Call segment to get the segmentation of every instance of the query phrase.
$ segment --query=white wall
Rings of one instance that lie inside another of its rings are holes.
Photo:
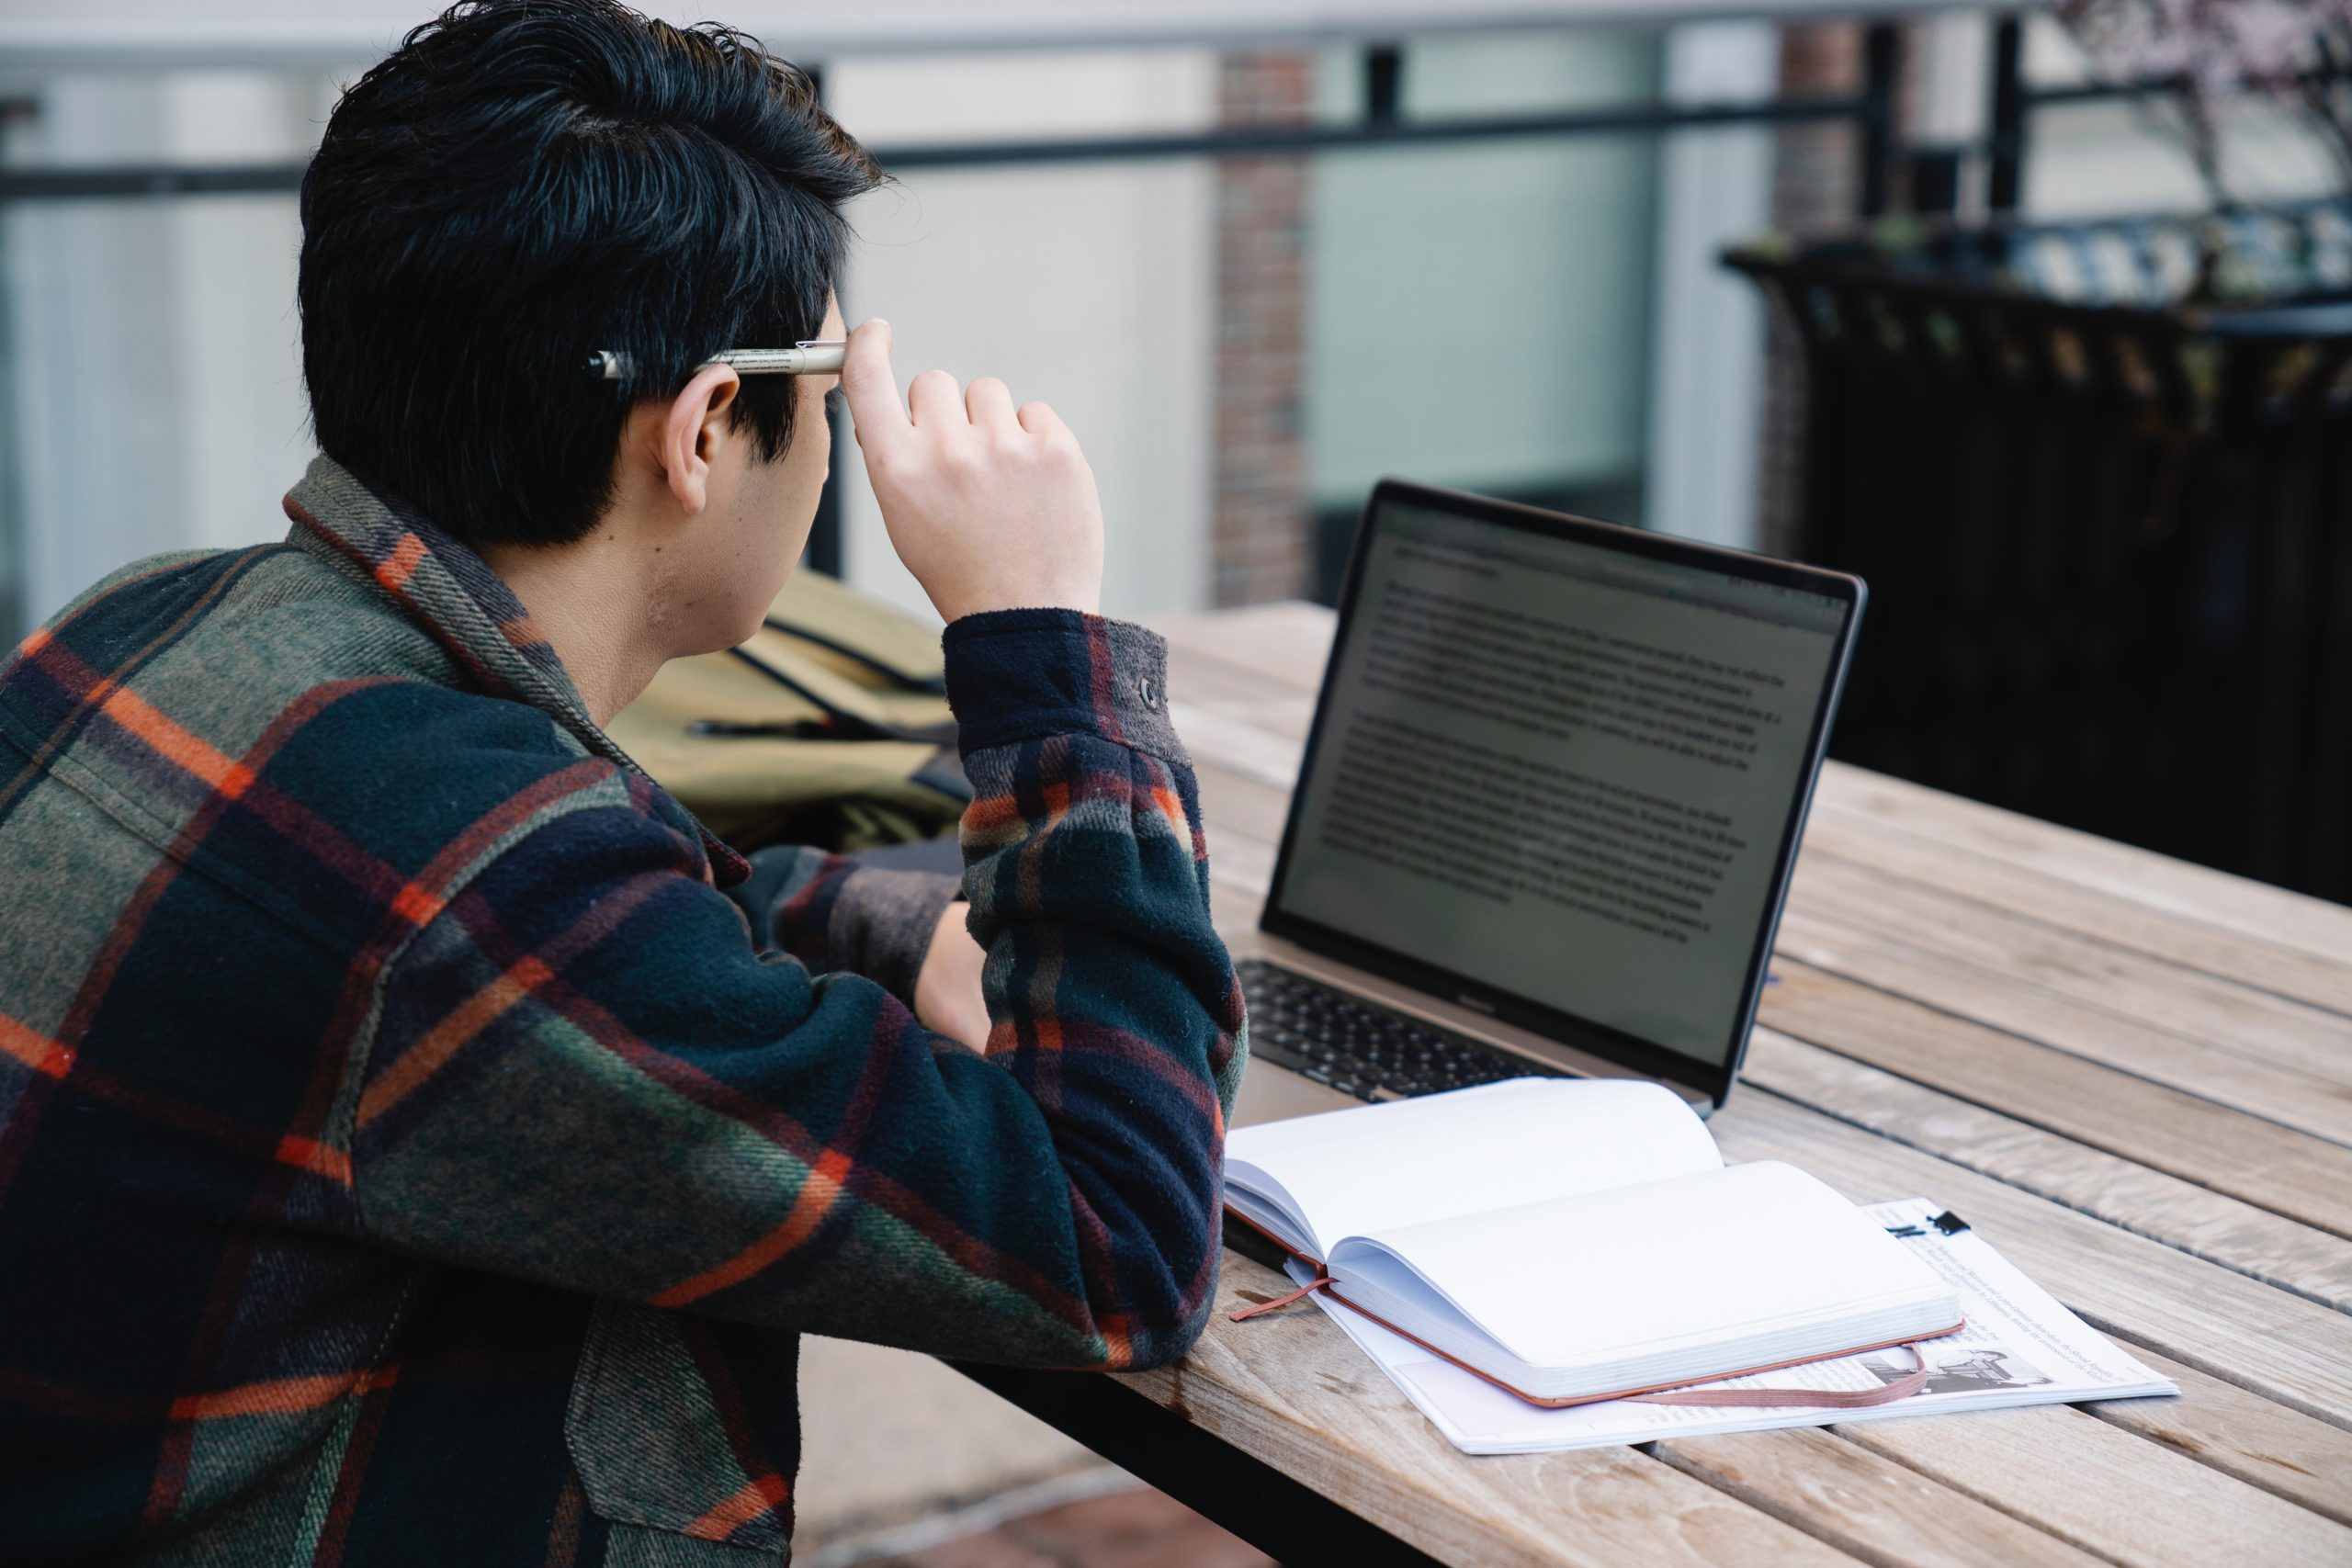
[[[1744,549],[1756,544],[1756,483],[1765,331],[1762,301],[1750,283],[1721,266],[1723,249],[1770,227],[1774,138],[1770,129],[1733,127],[1679,131],[1665,138],[1659,156],[1656,320],[1652,348],[1644,525],[1659,531]],[[1729,23],[1677,28],[1666,37],[1662,95],[1669,103],[1714,104],[1770,100],[1778,89],[1778,29],[1763,23]]]
[[[279,499],[311,457],[293,291],[300,228],[290,197],[210,197],[163,202],[54,202],[9,209],[4,243],[28,617],[38,621],[104,572],[158,549],[245,544],[283,533]],[[1214,331],[1212,175],[1204,164],[1167,164],[921,175],[859,204],[846,303],[893,319],[902,377],[931,366],[1006,378],[1019,397],[1049,400],[1080,434],[1101,481],[1111,535],[1106,607],[1129,616],[1205,602],[1209,362]],[[846,123],[876,143],[1202,127],[1215,118],[1215,60],[1198,51],[847,62],[829,74],[828,93]],[[155,75],[97,73],[51,78],[15,154],[25,163],[280,161],[306,154],[334,97],[322,75],[227,71]],[[896,563],[860,473],[843,497],[851,578],[926,614],[921,593]]]
[[[284,533],[278,501],[310,457],[293,285],[300,229],[291,197],[236,197],[160,202],[62,202],[20,205],[6,212],[5,238],[19,520],[24,531],[22,608],[29,625],[115,567],[162,549],[247,544]],[[102,74],[59,79],[46,95],[25,155],[48,161],[280,160],[301,155],[312,142],[318,84],[307,76],[220,72],[154,78]]]
[[[173,203],[170,286],[182,336],[177,390],[183,425],[187,537],[195,546],[230,546],[283,532],[281,497],[314,454],[300,367],[300,321],[295,299],[300,233],[295,201],[286,197],[230,197]],[[334,100],[334,85],[327,77],[219,73],[182,78],[164,96],[165,140],[178,158],[231,162],[293,159],[308,153]]]
[[[1211,478],[1209,407],[1215,325],[1213,171],[1194,162],[906,173],[900,184],[861,200],[843,307],[852,319],[876,313],[891,321],[900,382],[936,366],[965,380],[989,374],[1006,379],[1016,401],[1048,401],[1079,435],[1100,483],[1108,532],[1105,612],[1127,617],[1205,604]],[[827,73],[826,96],[842,122],[871,145],[1204,128],[1216,118],[1216,61],[1203,52],[1170,51],[843,62]],[[929,605],[892,553],[861,467],[843,464],[844,571],[852,582],[928,615]]]
[[[639,9],[683,23],[715,16],[783,48],[838,58],[894,52],[1173,46],[1264,48],[1377,38],[1483,32],[1570,25],[1651,25],[1722,17],[1726,11],[1804,16],[1837,9],[1818,0],[641,0]],[[0,55],[51,68],[99,62],[181,65],[223,62],[311,65],[379,53],[431,7],[416,0],[0,0]],[[1884,14],[1933,13],[1958,0],[1869,0],[1868,8]]]
[[[1355,504],[1383,474],[1492,489],[1614,475],[1639,466],[1645,413],[1655,155],[1644,137],[1496,142],[1329,153],[1317,162],[1311,188],[1308,426],[1311,493],[1323,505]],[[1648,100],[1655,82],[1655,42],[1645,35],[1593,34],[1436,41],[1406,53],[1404,109],[1408,117]],[[1320,86],[1326,113],[1351,114],[1359,87],[1352,52],[1328,55]]]

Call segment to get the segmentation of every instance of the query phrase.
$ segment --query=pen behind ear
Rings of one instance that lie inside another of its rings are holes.
[[[847,347],[844,340],[807,340],[788,349],[742,349],[727,351],[695,367],[696,371],[719,363],[733,367],[740,374],[834,374],[842,370]],[[591,353],[584,368],[606,380],[628,380],[637,374],[634,359],[623,351],[606,350]]]

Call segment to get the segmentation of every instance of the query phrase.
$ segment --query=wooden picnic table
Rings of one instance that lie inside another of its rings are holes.
[[[1387,1557],[1469,1564],[2352,1564],[2352,911],[1832,762],[1816,796],[1741,1084],[1710,1125],[1728,1159],[1783,1158],[1864,1202],[1918,1195],[1947,1204],[2086,1320],[2180,1384],[2181,1397],[1891,1420],[1533,1456],[1469,1457],[1455,1451],[1336,1326],[1311,1308],[1235,1325],[1223,1314],[1290,1287],[1277,1273],[1228,1251],[1216,1319],[1179,1367],[1084,1383],[1127,1398],[1062,1397],[1051,1373],[983,1380],[1300,1567]],[[1172,713],[1198,767],[1220,926],[1256,922],[1332,632],[1328,610],[1285,604],[1165,618]],[[1323,1517],[1317,1534],[1285,1526],[1305,1502]]]

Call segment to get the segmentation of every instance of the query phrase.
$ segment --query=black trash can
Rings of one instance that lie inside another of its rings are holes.
[[[1724,259],[1757,282],[1796,330],[1806,370],[1796,554],[1867,578],[1873,592],[1833,750],[1855,763],[2302,891],[2352,903],[2352,206],[2331,202],[2287,210],[1914,232],[1898,245],[1859,240],[1744,247]]]

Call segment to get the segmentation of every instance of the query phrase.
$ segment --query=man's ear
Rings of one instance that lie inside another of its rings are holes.
[[[731,366],[715,365],[703,367],[674,398],[661,430],[657,459],[670,491],[688,515],[698,514],[707,503],[707,482],[711,460],[718,444],[729,437],[729,413],[740,389],[740,377]]]

